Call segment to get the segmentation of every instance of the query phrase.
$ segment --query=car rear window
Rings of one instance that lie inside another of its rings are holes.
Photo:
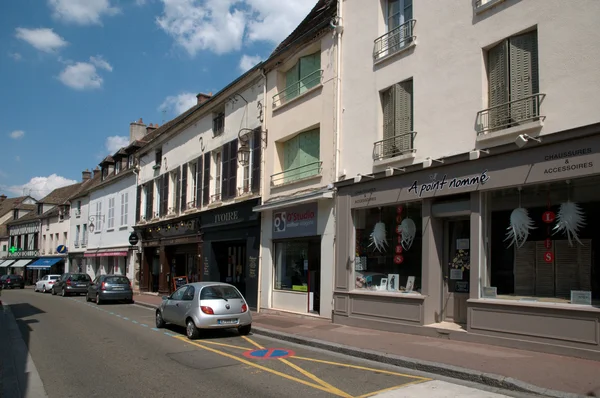
[[[69,278],[73,281],[82,282],[90,281],[92,279],[86,274],[74,274]]]
[[[114,276],[110,277],[107,277],[105,281],[110,284],[129,284],[129,281],[127,277],[119,276]]]
[[[50,276],[49,279],[52,280],[56,280],[60,277],[58,276]]]
[[[237,290],[230,286],[210,286],[202,288],[200,300],[223,299],[236,299],[241,297]]]

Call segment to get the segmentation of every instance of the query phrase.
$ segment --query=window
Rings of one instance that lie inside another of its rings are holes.
[[[224,109],[215,113],[213,119],[213,136],[217,136],[223,133],[224,131],[225,118],[225,114]]]
[[[114,228],[115,199],[114,197],[110,197],[108,201],[108,224],[107,228],[110,229]]]
[[[155,151],[155,164],[154,168],[160,168],[162,160],[162,149],[160,149]]]
[[[33,250],[37,251],[39,247],[38,248],[39,242],[39,233],[37,232],[36,231],[33,235]]]
[[[160,197],[160,216],[166,216],[169,211],[169,197],[170,177],[170,173],[165,173],[157,179],[162,180],[160,186],[161,190]]]
[[[102,180],[104,180],[108,177],[108,173],[109,171],[108,167],[103,166],[102,169]]]
[[[283,182],[291,182],[312,176],[319,175],[321,171],[320,152],[320,133],[319,128],[301,133],[283,144]],[[281,180],[275,182],[281,183]]]
[[[421,204],[417,202],[367,209],[359,209],[354,212],[355,238],[355,250],[354,273],[355,289],[365,290],[394,292],[403,291],[420,291],[422,284],[421,280],[422,270],[422,225]]]
[[[120,172],[121,166],[121,161],[122,160],[118,159],[115,164],[115,174],[118,174]]]
[[[395,53],[399,51],[408,44],[411,43],[414,37],[413,32],[414,23],[412,5],[412,0],[388,0],[383,2],[386,7],[384,11],[386,26],[386,33],[375,40],[373,57],[376,60]]]
[[[261,176],[262,150],[262,128],[258,127],[254,132],[252,142],[251,165],[251,188],[252,192],[257,192],[260,190]]]
[[[494,130],[511,127],[524,122],[530,122],[538,117],[540,104],[539,85],[538,58],[537,31],[527,33],[508,38],[488,51],[488,69],[489,111],[481,113],[478,123],[478,131]]]
[[[170,196],[168,214],[172,214],[176,213],[178,208],[177,204],[179,203],[179,189],[178,191],[179,185],[179,178],[178,178],[180,171],[179,167],[177,170],[169,173],[169,182],[171,195]]]
[[[200,159],[199,162],[190,162],[188,166],[189,173],[187,179],[189,188],[189,192],[188,199],[189,197],[189,202],[186,206],[187,209],[191,209],[196,204],[197,192],[196,192],[199,181],[197,180],[198,174],[197,169],[198,171],[198,164],[202,164]]]
[[[102,211],[102,202],[97,200],[96,205],[96,214],[94,218],[95,218],[96,223],[95,227],[94,227],[97,232],[100,232],[102,229],[102,216],[103,218]]]
[[[76,217],[80,217],[81,215],[81,204],[82,204],[80,200],[78,202],[77,200],[76,211]]]
[[[183,299],[183,296],[188,287],[189,286],[183,286],[178,289],[170,296],[170,300],[175,300],[179,301]]]
[[[320,270],[320,265],[319,260],[321,253],[320,244],[320,239],[313,239],[311,240],[292,240],[280,241],[275,243],[275,289],[293,291],[308,292],[308,284],[309,270]]]
[[[162,194],[162,175],[154,180],[154,194],[155,200],[153,204],[153,218],[159,217],[161,214],[161,209],[162,209],[161,205],[162,201],[161,202]]]
[[[215,180],[213,200],[211,201],[217,201],[221,200],[221,182],[222,174],[221,176],[222,168],[222,155],[221,151],[215,153]]]
[[[126,192],[121,194],[121,205],[120,222],[120,226],[127,226],[128,224],[128,193]]]
[[[7,245],[3,245],[2,247],[2,251],[5,252],[7,251]]]
[[[205,206],[209,204],[210,196],[210,192],[209,188],[210,184],[211,158],[211,152],[204,154],[204,165],[202,190],[202,200]]]
[[[153,213],[152,215],[153,210],[154,196],[154,192],[153,181],[150,181],[143,185],[143,188],[145,200],[145,206],[144,219],[148,221],[153,218]]]
[[[68,236],[67,232],[64,232],[63,235],[63,245],[68,245]]]
[[[47,245],[47,239],[45,233],[42,237],[43,242],[42,249],[45,252],[48,246]]]
[[[13,220],[17,220],[19,217],[18,218],[19,212],[20,211],[16,209],[14,210],[13,211]]]
[[[321,53],[319,50],[318,52],[302,57],[299,60],[295,65],[285,72],[285,89],[280,97],[281,103],[284,103],[294,98],[321,83]]]
[[[375,144],[374,153],[374,160],[378,160],[401,155],[410,152],[414,149],[413,142],[413,80],[407,80],[396,84],[381,93],[381,97],[383,116],[383,140]]]
[[[39,203],[37,206],[37,214],[39,215],[43,214],[43,204]]]
[[[392,32],[401,25],[412,19],[413,15],[412,10],[412,0],[387,0],[387,21],[387,31]]]
[[[195,291],[195,290],[194,286],[188,286],[188,287],[184,294],[182,299],[185,301],[192,301],[194,297]]]
[[[490,192],[487,199],[487,220],[488,228],[484,228],[485,240],[491,242],[488,257],[487,277],[481,276],[487,282],[486,286],[496,288],[497,298],[516,300],[524,299],[529,301],[570,303],[571,291],[582,291],[591,292],[593,306],[600,303],[600,258],[597,254],[597,243],[600,239],[600,230],[596,227],[600,221],[600,198],[596,188],[600,183],[599,177],[560,181],[518,188],[512,188]],[[532,226],[526,239],[514,244],[506,232],[511,225],[511,216],[517,212],[519,208],[525,209]],[[571,240],[564,230],[557,230],[560,220],[560,210],[570,208],[569,222],[576,226],[578,218],[584,221],[580,228],[571,229]]]
[[[128,168],[132,168],[134,165],[134,155],[129,155],[128,158],[127,166]]]
[[[237,182],[237,158],[238,140],[236,139],[225,144],[222,149],[222,158],[221,199],[229,199],[236,196]]]
[[[238,291],[238,290],[233,287],[229,286],[208,286],[201,289],[200,300],[212,300],[233,299],[237,299],[241,298],[241,296]]]
[[[81,227],[78,225],[77,224],[76,229],[75,238],[74,243],[77,248],[79,246],[80,230]]]
[[[83,224],[81,239],[81,246],[84,247],[87,245],[87,224]]]

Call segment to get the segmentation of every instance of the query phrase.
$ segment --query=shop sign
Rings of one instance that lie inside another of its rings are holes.
[[[138,233],[132,232],[129,237],[129,241],[130,245],[137,245],[139,241],[139,238],[137,234]]]
[[[571,304],[590,305],[591,305],[592,301],[592,296],[591,291],[580,291],[572,290],[571,293]]]
[[[318,204],[315,202],[312,203],[286,208],[281,211],[273,211],[273,224],[272,229],[273,239],[298,237],[307,236],[317,236]]]
[[[215,214],[214,217],[214,224],[218,224],[226,222],[236,221],[239,220],[239,212],[237,211],[230,211],[225,213]]]
[[[418,180],[414,181],[407,192],[417,195],[420,199],[424,193],[441,191],[460,188],[467,188],[474,187],[476,188],[480,185],[484,185],[491,178],[488,174],[488,170],[484,170],[479,175],[463,177],[456,177],[449,180],[448,181],[446,173],[441,178],[437,179],[437,174],[430,175],[430,182],[422,183],[420,185]]]
[[[590,147],[581,147],[570,150],[551,153],[544,156],[545,161],[533,165],[527,179],[528,183],[575,177],[591,174],[595,172],[595,164],[598,160],[598,154]]]

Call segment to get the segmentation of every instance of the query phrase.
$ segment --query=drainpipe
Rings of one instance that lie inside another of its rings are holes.
[[[263,246],[262,242],[263,232],[263,218],[261,214],[260,233],[260,238],[259,253],[257,261],[258,273],[257,277],[258,279],[257,305],[256,312],[260,314],[262,290],[262,269],[263,265],[262,261],[263,255]],[[263,80],[263,102],[262,117],[263,117],[261,129],[261,140],[262,142],[262,132],[267,132],[267,76],[263,67],[261,69],[261,73]],[[264,192],[265,183],[266,145],[263,147],[263,143],[261,142],[262,153],[261,160],[261,184],[259,189],[261,193],[261,198],[264,198]]]

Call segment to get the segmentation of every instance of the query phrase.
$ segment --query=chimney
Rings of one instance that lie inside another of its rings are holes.
[[[93,178],[96,178],[101,172],[100,168],[97,165],[96,167],[93,171]]]
[[[143,122],[142,118],[141,118],[136,122],[134,122],[130,123],[130,138],[129,143],[133,142],[137,140],[141,140],[144,136],[146,133],[146,126]]]
[[[3,195],[0,195],[0,202],[2,202],[7,199],[7,196],[5,194],[1,194]]]
[[[153,125],[151,122],[146,128],[146,134],[148,134],[157,129],[158,128],[158,124]]]
[[[82,172],[82,182],[85,182],[90,180],[91,178],[92,172],[90,172],[87,168],[86,170]]]
[[[197,105],[199,105],[209,100],[212,96],[212,92],[208,93],[210,94],[199,93],[197,96]]]

